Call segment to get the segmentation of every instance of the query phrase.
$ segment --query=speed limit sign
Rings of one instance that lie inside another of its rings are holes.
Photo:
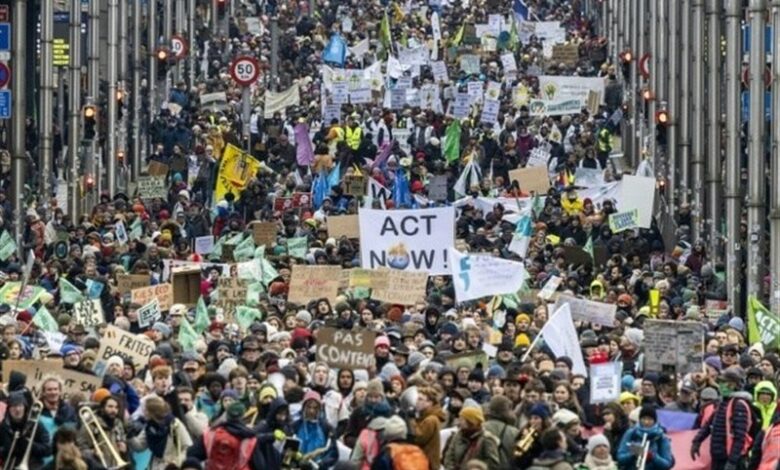
[[[180,59],[186,56],[188,52],[189,46],[186,40],[182,37],[178,35],[171,36],[171,48],[173,55],[175,59]]]
[[[254,57],[246,56],[236,57],[232,63],[230,69],[230,73],[233,79],[241,86],[250,86],[256,81],[259,75],[259,63]]]

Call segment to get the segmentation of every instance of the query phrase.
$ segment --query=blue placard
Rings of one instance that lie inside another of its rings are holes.
[[[11,43],[11,23],[0,23],[0,51],[10,51]]]
[[[0,119],[9,119],[11,116],[12,105],[11,100],[11,90],[0,90]]]

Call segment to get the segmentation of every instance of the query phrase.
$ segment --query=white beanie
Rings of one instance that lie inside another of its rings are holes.
[[[401,417],[395,415],[386,420],[382,436],[386,442],[406,439],[408,430],[406,423]]]
[[[595,448],[601,445],[603,445],[610,449],[610,445],[609,441],[605,435],[601,434],[597,434],[590,437],[587,444],[587,449],[588,453],[592,453]]]
[[[552,423],[553,425],[565,427],[576,421],[579,421],[579,418],[577,414],[567,409],[559,409],[552,417]]]

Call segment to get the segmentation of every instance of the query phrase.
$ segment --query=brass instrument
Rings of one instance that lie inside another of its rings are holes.
[[[12,470],[12,456],[14,452],[20,435],[20,431],[15,431],[12,443],[7,459],[4,463],[3,470]]]
[[[114,447],[94,412],[90,406],[82,406],[79,410],[79,417],[88,435],[89,435],[96,453],[103,466],[112,470],[118,470],[126,467],[130,464],[123,460],[115,447]],[[105,445],[116,465],[112,467],[108,465],[109,463],[100,445]]]
[[[523,431],[523,435],[517,442],[515,446],[514,455],[518,458],[523,456],[530,450],[537,438],[539,433],[536,429],[532,427],[528,427]]]
[[[649,447],[650,442],[648,440],[646,433],[643,437],[641,445],[641,454],[637,457],[637,461],[636,466],[637,470],[644,470],[646,466]]]
[[[39,401],[34,401],[31,407],[27,418],[27,422],[26,426],[28,427],[32,424],[32,429],[29,435],[29,442],[22,460],[15,468],[15,470],[29,470],[29,460],[36,433],[40,418],[41,413],[43,409],[43,404]],[[13,453],[13,448],[10,454],[9,452],[9,461]]]

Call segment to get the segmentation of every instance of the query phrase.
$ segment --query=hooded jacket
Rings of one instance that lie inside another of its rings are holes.
[[[286,408],[289,416],[289,406],[283,397],[277,397],[270,405],[267,417],[255,429],[255,434],[257,437],[257,447],[262,455],[267,469],[276,468],[281,468],[281,454],[274,446],[275,440],[274,431],[280,430],[290,437],[293,434],[288,422],[278,422],[276,417],[277,413]]]
[[[249,428],[240,422],[228,421],[215,427],[223,427],[231,434],[242,439],[246,439],[254,437],[254,432]],[[250,463],[251,470],[264,470],[277,467],[269,467],[265,459],[258,441],[255,446]],[[194,458],[204,462],[207,458],[207,452],[205,446],[204,439],[200,438],[195,440],[194,444],[187,450],[187,458]]]
[[[438,469],[441,465],[441,453],[440,434],[442,426],[446,419],[444,412],[439,405],[434,405],[423,414],[420,419],[412,422],[411,429],[413,435],[412,442],[420,447],[426,455],[432,469]]]
[[[773,418],[777,409],[777,389],[771,381],[761,381],[754,387],[754,398],[753,405],[761,417],[762,429],[765,430],[770,426],[773,421]],[[758,395],[763,392],[769,392],[772,396],[772,400],[768,405],[764,405],[759,402]]]
[[[640,426],[636,426],[630,429],[624,434],[619,447],[617,455],[618,464],[620,469],[631,469],[636,468],[637,457],[631,452],[631,444],[641,445],[643,439],[646,434],[649,443],[647,461],[645,468],[648,470],[666,470],[671,469],[674,465],[674,458],[672,454],[670,439],[665,435],[665,430],[657,423],[648,428]]]

